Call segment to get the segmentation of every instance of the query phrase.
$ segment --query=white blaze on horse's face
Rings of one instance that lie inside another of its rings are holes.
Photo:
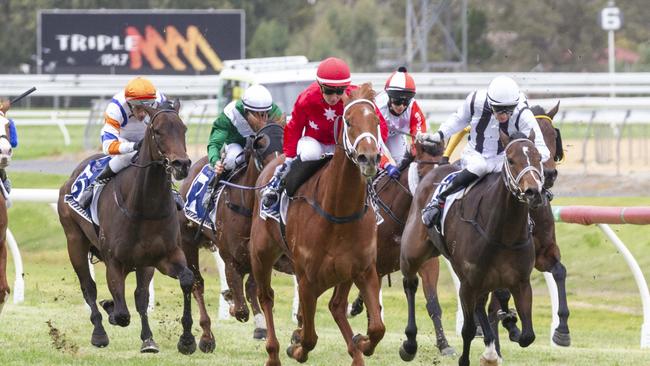
[[[343,114],[344,119],[343,128],[343,145],[347,155],[354,163],[358,165],[363,175],[367,177],[371,177],[377,174],[377,167],[379,150],[380,126],[379,128],[378,118],[375,113],[373,101],[365,99],[357,99],[347,104],[344,109]],[[366,131],[359,134],[355,137],[354,142],[350,142],[350,123],[348,117],[348,112],[351,107],[358,104],[368,104],[369,108],[364,108],[361,112],[361,117],[366,120],[374,118],[377,122],[377,130],[372,132]],[[362,142],[369,146],[361,154],[357,149]]]
[[[511,141],[504,150],[507,158],[504,162],[505,181],[508,188],[520,201],[525,202],[532,206],[539,206],[540,204],[543,181],[543,177],[541,160],[541,156],[534,147],[532,149],[528,146],[521,146],[521,152],[526,159],[526,163],[520,162],[521,168],[515,177],[512,171],[514,163],[509,162],[516,159],[516,155],[509,154],[510,150],[515,148],[514,143],[521,143],[532,144],[530,140],[521,138]]]

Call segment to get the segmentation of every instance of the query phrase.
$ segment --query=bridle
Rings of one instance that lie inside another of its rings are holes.
[[[173,168],[170,164],[170,160],[161,149],[159,141],[156,137],[154,126],[155,121],[158,116],[164,113],[175,113],[178,117],[178,111],[171,109],[165,109],[156,111],[147,125],[148,130],[152,140],[155,147],[155,151],[159,157],[158,159],[153,159],[149,162],[145,164],[138,164],[133,161],[129,164],[138,168],[146,168],[153,165],[161,165],[165,170],[167,174],[172,174]]]
[[[349,109],[353,106],[362,103],[368,103],[374,110],[374,103],[367,99],[358,99],[349,103],[344,107],[343,116],[343,148],[348,158],[358,165],[358,157],[357,146],[364,138],[368,138],[374,142],[378,150],[380,150],[378,138],[381,135],[379,123],[377,126],[377,136],[376,136],[369,132],[364,132],[357,136],[353,144],[351,141],[348,134],[350,123],[346,116]]]
[[[525,174],[530,173],[533,175],[533,179],[537,182],[539,189],[541,192],[544,181],[544,176],[542,173],[543,167],[540,159],[540,167],[538,168],[529,164],[525,167],[514,178],[510,165],[507,160],[508,159],[504,157],[503,168],[503,178],[507,188],[519,201],[524,203],[527,202],[525,198],[525,193],[520,189],[519,183]],[[530,140],[523,138],[519,138],[509,142],[507,146],[505,147],[504,152],[505,157],[507,156],[508,149],[516,142],[530,142]],[[537,177],[533,173],[537,173]]]

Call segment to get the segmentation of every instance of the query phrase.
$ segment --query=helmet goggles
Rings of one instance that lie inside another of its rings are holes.
[[[505,114],[512,115],[516,106],[517,105],[491,105],[491,108],[494,114]]]
[[[130,99],[132,100],[128,100],[128,103],[133,106],[140,106],[153,107],[156,101],[155,99]]]

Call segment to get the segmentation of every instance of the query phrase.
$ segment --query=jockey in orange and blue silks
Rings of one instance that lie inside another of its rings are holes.
[[[101,132],[102,151],[106,154],[111,156],[109,163],[97,177],[96,184],[105,184],[120,171],[128,166],[131,160],[141,146],[150,117],[143,107],[157,108],[167,98],[157,91],[153,84],[144,77],[136,77],[128,82],[124,90],[114,95],[107,107],[104,116],[104,125]],[[80,196],[79,203],[82,208],[87,208],[92,197],[92,184]]]
[[[11,189],[11,183],[7,176],[5,169],[11,159],[13,148],[17,147],[18,144],[17,133],[15,126],[14,121],[6,117],[6,113],[10,107],[10,101],[0,101],[0,126],[2,133],[0,133],[0,178],[6,192],[9,193]],[[8,136],[3,132],[8,130]]]
[[[400,173],[398,168],[405,155],[410,150],[405,136],[410,135],[413,141],[418,133],[426,133],[426,119],[415,98],[416,88],[414,80],[402,66],[387,79],[384,90],[375,97],[375,101],[388,127],[388,136],[386,142],[386,146],[390,154],[390,159],[387,154],[383,155],[380,167],[386,170],[389,175],[395,179],[399,178]]]

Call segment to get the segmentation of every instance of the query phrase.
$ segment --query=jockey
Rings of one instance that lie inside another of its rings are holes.
[[[398,168],[406,153],[408,146],[404,136],[409,134],[413,140],[417,134],[426,132],[426,122],[425,117],[414,97],[416,93],[416,88],[414,80],[408,73],[405,67],[400,67],[397,71],[392,74],[387,80],[385,85],[384,92],[379,93],[375,99],[377,105],[388,126],[388,137],[386,142],[386,146],[390,155],[395,160],[391,163],[385,158],[382,159],[382,166],[393,179],[399,178],[400,173]]]
[[[78,201],[81,207],[85,209],[89,206],[92,199],[94,184],[104,185],[120,171],[128,166],[133,157],[141,147],[149,117],[144,107],[156,108],[166,100],[165,96],[157,91],[153,84],[148,80],[142,77],[137,77],[130,80],[123,91],[115,94],[105,110],[104,125],[101,131],[101,137],[103,153],[111,156],[109,163],[97,177],[96,181],[82,192]]]
[[[320,63],[317,70],[317,80],[310,85],[298,96],[294,106],[291,119],[285,128],[284,145],[285,162],[277,168],[268,186],[262,191],[261,208],[263,217],[272,217],[279,221],[279,195],[284,187],[284,180],[293,165],[308,161],[315,161],[334,154],[335,148],[334,123],[337,123],[344,110],[343,94],[348,94],[357,87],[351,85],[350,69],[345,61],[331,56]],[[380,115],[382,136],[385,141],[386,131],[385,122]]]
[[[462,170],[445,190],[439,194],[438,198],[433,197],[422,211],[422,221],[427,227],[431,227],[439,221],[447,196],[459,191],[481,177],[489,173],[500,171],[503,163],[504,149],[499,140],[500,130],[509,135],[517,131],[521,132],[528,136],[532,130],[535,135],[535,145],[542,157],[542,163],[549,159],[550,153],[543,139],[543,135],[535,118],[528,106],[527,97],[522,93],[514,80],[505,76],[497,76],[491,82],[486,90],[480,90],[470,93],[463,104],[443,123],[435,134],[426,136],[428,140],[438,143],[471,125],[470,137],[467,145],[462,154],[461,161]]]
[[[281,109],[273,102],[271,94],[264,85],[253,85],[246,89],[242,99],[231,101],[213,123],[207,147],[209,162],[214,168],[216,174],[221,174],[224,170],[230,171],[243,162],[243,147],[246,142],[244,138],[256,134],[266,123],[270,119],[281,121],[283,118]],[[225,152],[223,162],[221,154],[222,146]]]
[[[0,103],[0,126],[4,132],[8,130],[8,136],[3,133],[0,137],[0,157],[5,158],[10,158],[12,153],[12,148],[16,148],[18,146],[17,131],[13,120],[6,117],[7,112],[11,106],[10,100],[2,100]],[[4,167],[0,167],[0,179],[7,193],[10,193],[11,189],[11,182],[6,173]]]

